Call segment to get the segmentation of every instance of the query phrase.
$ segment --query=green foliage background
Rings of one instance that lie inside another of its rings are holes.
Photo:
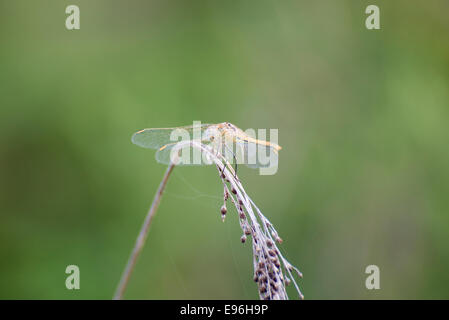
[[[279,170],[275,176],[261,176],[250,168],[239,169],[245,188],[285,239],[280,249],[305,274],[300,284],[307,299],[372,299],[449,298],[449,152],[448,148],[449,90],[449,5],[447,1],[267,1],[77,1],[0,1],[0,299],[110,299],[165,168],[154,161],[154,152],[136,147],[129,141],[132,133],[142,128],[187,125],[198,119],[206,123],[231,122],[242,128],[279,128],[280,159]],[[223,192],[213,167],[175,168],[125,298],[146,299],[257,299],[257,291],[252,279],[251,244],[240,244],[240,230],[233,210],[223,224],[219,212]],[[376,3],[381,9],[381,31],[368,31],[365,27],[365,7]],[[81,30],[65,30],[65,6],[76,3],[81,9]],[[377,264],[381,271],[381,290],[369,291],[364,287],[366,265]],[[81,269],[81,290],[71,292],[65,288],[65,268],[74,263]]]

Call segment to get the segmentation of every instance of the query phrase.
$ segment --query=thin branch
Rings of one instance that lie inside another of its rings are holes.
[[[136,240],[136,242],[120,281],[114,296],[113,300],[121,300],[125,291],[130,278],[132,272],[134,268],[138,257],[142,249],[150,227],[152,219],[156,212],[169,177],[175,166],[172,162],[168,167],[162,180],[160,184],[151,206],[148,212],[139,234]]]

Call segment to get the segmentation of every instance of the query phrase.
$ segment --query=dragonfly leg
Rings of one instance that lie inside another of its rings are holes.
[[[234,177],[237,181],[238,180],[237,175],[237,161],[236,156],[232,149],[229,148],[226,144],[227,143],[223,144],[224,146],[232,155],[234,163]]]

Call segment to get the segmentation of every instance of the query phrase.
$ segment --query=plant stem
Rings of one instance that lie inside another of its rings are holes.
[[[156,212],[169,177],[175,166],[174,164],[170,164],[165,173],[163,179],[160,184],[151,206],[144,221],[132,252],[129,258],[125,269],[123,273],[119,284],[117,288],[113,300],[121,300],[125,291],[130,278],[132,272],[134,268],[138,257],[142,249],[150,227],[152,219]]]

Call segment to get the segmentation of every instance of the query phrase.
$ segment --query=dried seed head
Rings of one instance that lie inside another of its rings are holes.
[[[246,193],[239,179],[229,171],[224,171],[230,165],[225,158],[218,157],[217,153],[210,152],[211,157],[217,165],[221,182],[223,182],[224,191],[223,194],[224,204],[220,209],[223,221],[227,213],[226,203],[231,197],[232,203],[236,207],[240,226],[243,232],[241,236],[240,241],[244,244],[250,236],[251,238],[255,268],[253,280],[257,283],[260,298],[270,300],[289,299],[285,290],[286,283],[294,282],[296,288],[301,298],[303,297],[295,281],[294,277],[290,276],[291,272],[299,273],[299,271],[283,258],[277,248],[276,243],[282,243],[282,240],[273,226],[263,215]],[[284,270],[288,270],[290,278],[285,279]],[[237,198],[232,198],[234,193]],[[209,150],[206,145],[206,151]]]
[[[190,144],[206,152],[215,163],[219,171],[220,182],[223,182],[223,190],[224,204],[220,211],[224,208],[225,212],[220,212],[224,221],[226,214],[226,205],[227,199],[231,198],[233,204],[236,208],[240,219],[238,221],[243,231],[241,238],[242,243],[250,235],[252,244],[255,271],[254,278],[257,284],[259,292],[260,299],[277,300],[288,299],[285,287],[285,280],[284,270],[288,270],[290,278],[288,281],[294,283],[297,291],[301,298],[303,297],[296,283],[295,277],[291,276],[291,271],[300,272],[293,266],[285,259],[284,259],[277,249],[276,242],[282,243],[282,240],[273,226],[257,207],[248,195],[242,185],[240,180],[235,173],[231,171],[232,166],[227,159],[223,157],[208,146],[196,141],[189,141]],[[265,265],[262,269],[259,265],[260,261]]]
[[[224,223],[226,215],[227,211],[227,209],[225,205],[223,205],[220,210],[221,212],[222,220]]]
[[[280,263],[278,259],[277,258],[274,262],[275,266],[278,268],[280,268]]]
[[[222,215],[226,215],[227,211],[227,209],[225,205],[224,204],[221,208],[221,213]]]

